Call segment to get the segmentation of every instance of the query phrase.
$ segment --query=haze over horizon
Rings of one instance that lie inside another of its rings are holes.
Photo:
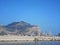
[[[43,33],[44,31],[47,32],[52,32],[53,34],[60,33],[60,0],[0,0],[0,24],[6,25],[12,23],[13,22],[17,22],[24,21],[31,24],[40,26],[40,29]]]

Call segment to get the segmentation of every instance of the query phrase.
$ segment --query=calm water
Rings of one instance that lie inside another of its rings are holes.
[[[7,42],[2,43],[4,42],[0,42],[0,45],[60,45],[60,41],[43,41],[33,42],[35,41],[29,42],[30,41],[26,41],[24,42],[15,42],[17,43],[13,42],[11,43],[9,42],[5,43]]]

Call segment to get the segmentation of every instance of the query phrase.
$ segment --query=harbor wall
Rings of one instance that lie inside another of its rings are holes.
[[[41,36],[36,38],[39,40],[44,40],[55,41],[60,41],[60,37],[56,36],[50,37],[52,36]]]
[[[52,37],[46,36],[15,36],[11,35],[13,36],[0,36],[0,41],[34,41],[35,39],[40,40],[53,40],[60,41],[60,37],[55,37],[57,36]]]
[[[34,37],[28,36],[0,36],[0,41],[3,41],[1,40],[5,41],[12,40],[13,42],[13,40],[17,41],[24,40],[31,40],[29,41],[34,40]]]

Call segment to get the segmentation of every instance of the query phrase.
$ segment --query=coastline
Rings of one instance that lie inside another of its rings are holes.
[[[5,36],[0,36],[0,42],[16,42],[23,41],[21,42],[26,41],[60,41],[60,37],[56,36],[51,37],[49,36],[22,36],[10,35],[3,35]]]

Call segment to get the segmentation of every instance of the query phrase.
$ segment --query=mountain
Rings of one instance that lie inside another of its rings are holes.
[[[0,30],[3,30],[4,33],[12,35],[20,35],[18,34],[23,35],[38,35],[38,34],[40,30],[38,26],[29,24],[29,23],[22,21],[18,22],[14,22],[5,26],[1,26]]]
[[[5,26],[0,25],[0,35],[7,35],[9,31],[7,30],[5,30],[7,29],[3,27]]]
[[[14,22],[10,24],[9,24],[6,26],[4,26],[8,29],[6,30],[13,31],[18,30],[22,31],[26,30],[26,28],[32,27],[32,25],[23,21],[19,22]]]

